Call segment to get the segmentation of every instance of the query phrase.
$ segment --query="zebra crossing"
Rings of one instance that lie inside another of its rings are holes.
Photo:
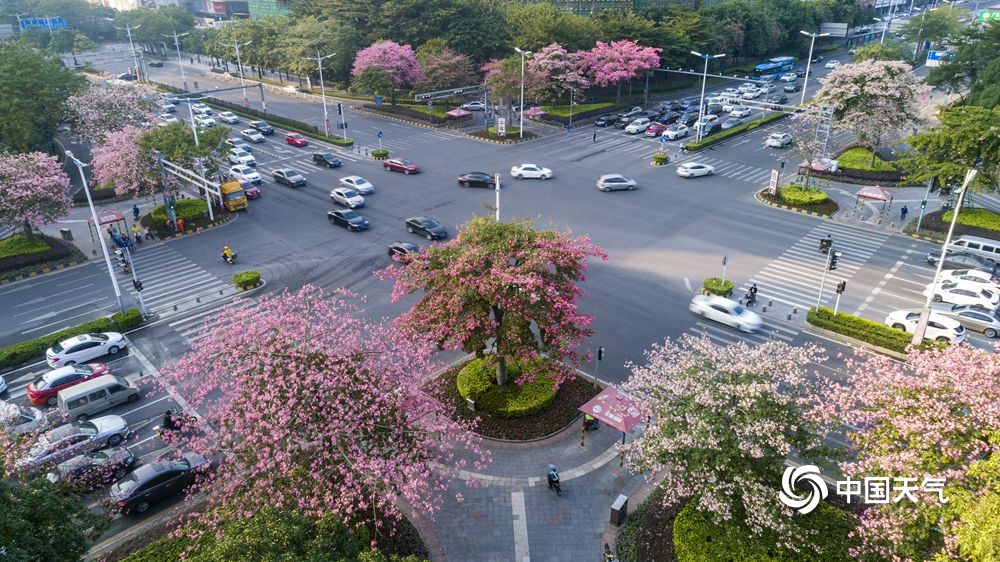
[[[142,282],[142,300],[148,312],[164,319],[186,314],[191,308],[216,303],[229,302],[237,293],[235,286],[229,281],[222,280],[167,245],[162,244],[140,247],[131,254],[136,278]],[[139,301],[139,293],[133,283],[133,276],[119,273],[117,279],[123,294],[129,294],[135,301]]]
[[[890,238],[890,233],[871,230],[841,223],[826,221],[817,226],[735,291],[740,296],[754,283],[758,286],[758,303],[772,301],[805,310],[815,306],[819,297],[820,306],[829,306],[836,295],[834,290],[838,282],[850,280],[863,266]],[[819,252],[819,242],[828,235],[832,237],[834,250],[841,253],[835,271],[826,271],[828,255]],[[826,280],[822,295],[818,294],[825,275]]]
[[[707,337],[716,344],[724,346],[733,345],[739,342],[744,342],[751,346],[756,346],[769,341],[781,341],[790,344],[800,332],[769,318],[763,316],[764,325],[762,329],[753,333],[739,332],[727,326],[702,320],[698,320],[692,327],[685,331],[685,335],[696,337]]]
[[[192,347],[199,341],[210,336],[219,328],[230,322],[228,315],[219,315],[219,309],[227,303],[218,303],[218,305],[205,310],[187,314],[181,317],[166,323],[172,330],[179,334],[185,343]],[[240,306],[255,309],[260,302],[256,299],[245,299],[240,302]]]

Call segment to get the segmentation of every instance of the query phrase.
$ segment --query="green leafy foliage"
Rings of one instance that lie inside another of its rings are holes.
[[[754,536],[740,525],[731,520],[719,526],[709,515],[695,509],[694,504],[690,502],[673,521],[674,547],[678,562],[689,562],[715,560],[739,560],[759,562],[796,562],[803,559],[803,553],[794,552],[780,547],[772,535]],[[822,501],[810,514],[795,516],[795,521],[803,530],[802,534],[812,536],[814,544],[825,562],[846,562],[854,560],[847,550],[858,541],[848,536],[857,524],[849,514]]]
[[[261,277],[260,272],[252,270],[248,270],[235,274],[233,277],[233,281],[236,286],[242,289],[247,289],[256,287],[260,282]]]
[[[900,353],[904,353],[912,340],[912,336],[908,333],[874,321],[841,312],[834,316],[833,311],[822,306],[818,312],[814,307],[807,312],[807,321],[812,325],[825,329],[883,348]],[[934,342],[928,342],[924,345],[935,345]]]
[[[492,356],[476,358],[460,370],[457,381],[459,390],[462,396],[476,400],[477,408],[489,414],[504,418],[515,418],[529,416],[546,408],[556,398],[555,378],[546,374],[549,368],[548,362],[540,358],[523,363],[508,363],[507,369],[512,378],[517,379],[526,371],[532,371],[536,373],[529,382],[520,385],[514,384],[496,385],[496,359]]]
[[[660,154],[658,153],[653,155],[652,160],[652,164],[660,166],[665,165],[669,160],[669,155],[665,154]]]
[[[911,148],[900,162],[908,172],[910,181],[925,181],[933,178],[941,185],[960,183],[968,169],[975,168],[979,172],[971,185],[973,190],[990,192],[997,188],[1000,169],[1000,136],[996,132],[1000,127],[1000,106],[991,108],[972,106],[943,108],[938,114],[939,124],[922,133],[909,137],[906,141]]]
[[[183,220],[187,223],[192,223],[196,220],[201,219],[208,209],[207,202],[201,199],[177,199],[175,205],[175,211],[177,218]],[[155,225],[162,225],[167,219],[167,214],[165,205],[158,205],[150,214],[151,219]]]
[[[822,189],[811,187],[806,187],[796,184],[789,184],[779,188],[778,192],[779,200],[789,205],[797,207],[808,207],[812,205],[822,204],[829,200],[827,195]]]
[[[720,277],[711,277],[704,280],[703,284],[703,288],[708,294],[726,296],[731,294],[734,288],[734,283],[730,280],[723,281]]]
[[[389,154],[389,151],[384,149],[375,149],[371,151],[371,155],[373,159],[379,159],[379,160],[388,158]]]
[[[15,366],[40,356],[56,342],[84,333],[113,331],[124,332],[140,325],[143,321],[141,312],[136,309],[127,309],[125,316],[118,312],[111,316],[94,320],[75,327],[66,329],[0,349],[0,368]]]
[[[957,221],[958,224],[991,230],[1000,231],[1000,214],[988,209],[976,208],[963,208],[959,214]],[[954,213],[953,209],[942,213],[942,220],[949,223],[952,219]]]
[[[846,169],[870,171],[894,171],[896,167],[875,155],[874,160],[872,151],[864,147],[853,147],[840,155],[837,159],[841,169]]]
[[[27,236],[19,233],[2,240],[0,240],[0,258],[43,252],[50,250],[49,244],[41,237],[35,237],[34,240],[29,240]]]

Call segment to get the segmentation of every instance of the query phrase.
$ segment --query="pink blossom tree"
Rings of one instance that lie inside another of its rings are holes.
[[[450,478],[449,469],[479,469],[489,459],[468,427],[452,420],[440,404],[421,391],[422,377],[431,371],[429,347],[416,344],[385,324],[360,320],[359,310],[348,302],[357,298],[344,292],[330,294],[308,285],[296,293],[261,297],[257,306],[236,302],[221,313],[222,319],[192,351],[164,371],[165,381],[205,418],[206,436],[183,434],[187,446],[214,455],[219,464],[201,487],[218,511],[249,517],[265,506],[293,510],[314,518],[331,512],[352,525],[367,521],[390,528],[402,516],[398,507],[401,500],[420,512],[434,512]]]
[[[796,348],[774,340],[752,348],[744,342],[718,347],[708,338],[683,337],[680,341],[655,344],[646,354],[646,365],[630,365],[632,373],[622,389],[638,398],[642,414],[652,420],[640,438],[622,446],[629,469],[649,475],[663,474],[664,504],[671,505],[691,501],[696,509],[710,515],[716,522],[735,521],[756,536],[774,536],[779,546],[799,553],[816,547],[796,522],[790,509],[777,500],[786,457],[794,451],[801,458],[814,457],[826,432],[814,410],[820,389],[803,367],[821,359],[818,348],[811,345]],[[823,553],[813,551],[812,558]]]
[[[149,190],[157,185],[157,173],[156,162],[150,153],[140,147],[140,140],[145,132],[138,127],[127,125],[122,129],[104,134],[104,142],[92,150],[92,164],[94,168],[93,180],[104,187],[113,187],[117,195],[134,196]]]
[[[944,350],[911,351],[905,364],[878,355],[866,354],[848,364],[851,375],[845,385],[830,385],[822,412],[844,426],[855,457],[840,464],[843,473],[857,479],[865,477],[916,478],[911,498],[871,506],[862,514],[858,534],[863,542],[857,554],[873,553],[884,559],[924,561],[941,555],[945,559],[966,559],[979,538],[962,533],[972,521],[962,520],[965,512],[975,517],[975,505],[999,505],[996,466],[984,474],[970,469],[1000,452],[1000,359],[990,351],[955,345]],[[944,478],[943,498],[964,495],[969,502],[943,503],[937,493],[924,487],[923,478]]]
[[[395,104],[395,89],[411,86],[423,77],[416,54],[410,45],[401,45],[392,41],[385,40],[375,43],[357,52],[352,69],[352,75],[374,81],[377,75],[379,82],[386,80],[390,83],[392,104]]]
[[[21,227],[29,242],[34,242],[34,229],[54,221],[66,214],[72,203],[68,193],[70,180],[55,157],[39,152],[31,152],[19,154],[0,154],[0,227]]]
[[[572,375],[567,366],[580,360],[574,348],[593,331],[587,327],[593,319],[577,310],[577,299],[584,293],[577,283],[584,282],[588,257],[608,258],[603,250],[584,237],[571,238],[568,234],[534,229],[528,221],[497,222],[491,218],[480,217],[469,221],[449,243],[433,246],[426,253],[408,255],[401,265],[390,267],[380,272],[381,278],[394,280],[393,302],[411,294],[421,293],[420,301],[398,319],[399,325],[414,337],[431,337],[440,348],[459,348],[482,356],[492,343],[498,360],[497,384],[507,384],[507,358],[526,360],[545,352],[556,370],[557,383]],[[524,378],[530,378],[534,373],[525,373]]]
[[[618,98],[620,99],[622,83],[635,78],[650,69],[658,67],[660,63],[659,54],[663,49],[654,47],[643,47],[631,40],[622,40],[609,43],[597,41],[595,47],[588,51],[578,51],[578,55],[584,63],[594,84],[601,86],[618,85]]]
[[[528,66],[532,73],[540,77],[545,92],[554,98],[558,98],[568,93],[572,90],[579,91],[584,90],[589,87],[590,83],[586,75],[587,69],[578,53],[571,53],[557,43],[552,43],[532,55],[529,60]]]
[[[106,133],[116,132],[128,126],[136,127],[153,121],[158,104],[157,93],[144,85],[134,84],[121,85],[105,83],[95,83],[83,92],[67,99],[68,119],[73,125],[74,131],[81,137],[95,144],[104,142]]]
[[[480,83],[469,57],[448,47],[430,52],[417,53],[423,77],[415,84],[420,91],[440,90],[472,85]]]
[[[885,61],[867,60],[851,64],[841,64],[821,80],[822,86],[814,99],[817,103],[831,106],[834,110],[835,126],[855,132],[862,145],[873,151],[872,160],[874,165],[875,153],[882,145],[898,140],[903,133],[910,133],[913,126],[919,122],[919,102],[931,89],[914,75],[909,64],[897,61]]]
[[[506,110],[509,116],[512,102],[519,100],[521,89],[521,61],[520,54],[502,59],[492,59],[486,62],[482,68],[485,82],[493,99],[499,100],[500,106]],[[524,84],[525,101],[536,97],[546,88],[545,76],[530,67],[529,59],[525,61]]]

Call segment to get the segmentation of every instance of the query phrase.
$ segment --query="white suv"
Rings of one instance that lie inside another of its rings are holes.
[[[245,150],[238,148],[233,148],[229,150],[228,159],[231,164],[238,165],[242,165],[256,167],[257,162],[254,156]]]
[[[964,327],[956,320],[937,313],[930,313],[925,334],[925,338],[952,344],[959,344],[965,341],[967,333]],[[885,324],[892,327],[913,334],[920,316],[920,311],[908,310],[899,310],[891,313],[886,317]]]
[[[765,141],[765,146],[772,148],[782,148],[791,144],[793,140],[792,136],[788,133],[772,133]]]
[[[795,72],[790,72],[782,75],[779,80],[783,82],[793,82],[797,80],[797,76]]]

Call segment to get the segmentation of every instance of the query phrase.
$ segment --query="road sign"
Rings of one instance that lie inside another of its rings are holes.
[[[497,117],[497,126],[498,136],[502,137],[506,137],[506,119],[502,117]]]
[[[772,169],[771,172],[770,181],[768,189],[768,193],[771,195],[775,195],[777,192],[778,184],[780,175],[780,171],[777,169]]]
[[[380,129],[377,133],[377,137],[380,139],[383,138],[383,133]]]
[[[660,136],[659,141],[661,144],[661,145],[666,143],[667,141],[666,137],[662,136]]]
[[[954,57],[949,51],[941,50],[930,50],[927,54],[925,66],[930,67],[940,66],[945,60],[949,60]]]
[[[978,22],[987,23],[990,21],[1000,21],[1000,10],[988,9],[986,10],[980,10],[977,15]]]

